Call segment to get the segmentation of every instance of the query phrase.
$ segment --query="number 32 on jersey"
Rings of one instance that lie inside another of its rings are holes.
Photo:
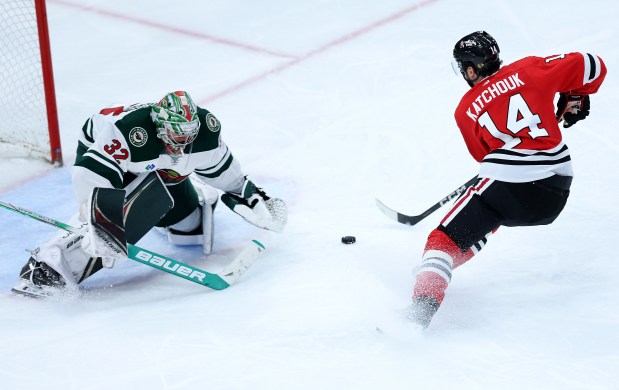
[[[104,151],[110,155],[115,159],[117,163],[120,163],[120,160],[124,160],[128,158],[129,154],[127,149],[120,146],[122,146],[121,142],[116,139],[113,139],[111,144],[103,146]]]

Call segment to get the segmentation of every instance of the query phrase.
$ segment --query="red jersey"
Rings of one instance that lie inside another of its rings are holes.
[[[481,164],[480,176],[511,182],[525,182],[545,178],[555,174],[572,176],[571,159],[567,147],[563,142],[555,112],[554,99],[557,92],[569,92],[573,94],[592,94],[597,92],[606,74],[606,68],[600,57],[582,53],[572,53],[545,57],[527,57],[503,67],[496,73],[477,84],[464,95],[455,112],[455,118],[470,153]]]

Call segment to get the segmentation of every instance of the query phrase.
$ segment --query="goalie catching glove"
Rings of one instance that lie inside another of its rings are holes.
[[[226,193],[221,196],[222,202],[233,211],[241,216],[248,222],[258,227],[277,232],[281,232],[285,227],[287,220],[287,207],[284,201],[278,198],[271,198],[260,188],[256,187],[253,182],[246,178],[239,193]]]

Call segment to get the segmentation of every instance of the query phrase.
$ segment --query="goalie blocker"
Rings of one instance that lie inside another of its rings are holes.
[[[87,232],[82,242],[82,249],[93,257],[101,257],[105,266],[112,267],[114,258],[122,258],[127,256],[127,243],[135,244],[163,218],[174,205],[174,201],[156,172],[152,172],[146,175],[136,178],[126,189],[100,188],[95,188],[88,204],[89,215]],[[130,192],[125,198],[126,191]]]

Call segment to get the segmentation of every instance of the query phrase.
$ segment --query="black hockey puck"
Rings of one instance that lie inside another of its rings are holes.
[[[353,244],[356,242],[356,238],[353,236],[345,236],[341,238],[342,243],[347,244]]]

